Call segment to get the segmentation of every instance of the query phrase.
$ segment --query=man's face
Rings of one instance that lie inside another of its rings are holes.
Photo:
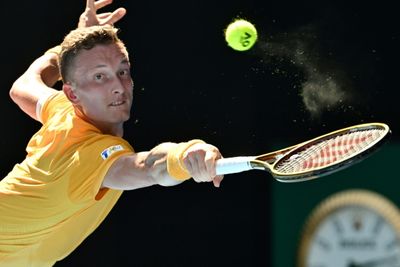
[[[133,83],[130,71],[130,63],[125,48],[117,44],[110,44],[106,45],[98,45],[89,50],[81,50],[74,61],[74,65],[71,74],[72,79],[71,84],[73,91],[77,98],[76,104],[83,113],[85,117],[96,125],[107,126],[122,123],[129,119],[132,102]]]

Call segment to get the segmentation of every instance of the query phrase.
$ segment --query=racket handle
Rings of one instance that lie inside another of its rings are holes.
[[[244,156],[240,157],[235,157],[225,158],[217,160],[216,165],[216,174],[219,175],[230,174],[237,173],[250,170],[253,169],[250,164],[250,160],[254,159],[254,157],[249,157]]]

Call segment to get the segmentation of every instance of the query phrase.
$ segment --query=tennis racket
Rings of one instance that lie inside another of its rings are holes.
[[[251,170],[262,170],[270,172],[273,177],[279,181],[284,182],[298,182],[312,179],[324,176],[343,169],[363,160],[383,144],[387,139],[391,132],[389,126],[383,123],[366,123],[345,128],[329,133],[290,147],[258,156],[247,156],[224,158],[217,161],[216,166],[217,175],[231,174]]]

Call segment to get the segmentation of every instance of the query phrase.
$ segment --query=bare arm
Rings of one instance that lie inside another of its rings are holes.
[[[123,156],[114,163],[109,170],[103,182],[103,187],[122,190],[131,190],[155,185],[172,186],[182,183],[182,180],[178,180],[169,174],[167,168],[167,159],[168,153],[178,145],[174,143],[162,143],[151,150],[147,152],[142,152],[127,156]],[[218,188],[223,177],[215,175],[215,163],[217,159],[221,158],[221,155],[216,147],[208,144],[196,144],[191,146],[185,151],[183,160],[185,167],[196,182],[212,182]]]
[[[48,53],[35,60],[29,67],[13,84],[10,91],[10,96],[12,99],[23,111],[36,120],[41,120],[37,118],[36,109],[39,99],[47,97],[57,91],[51,87],[55,84],[59,77],[59,73],[57,65],[57,55],[53,53]]]
[[[107,173],[103,183],[103,187],[122,190],[131,190],[150,186],[158,184],[165,186],[174,186],[182,182],[174,179],[168,175],[166,164],[166,161],[168,150],[176,144],[170,143],[164,143],[157,146],[150,151],[137,153],[132,155],[124,156],[120,157],[111,167]]]

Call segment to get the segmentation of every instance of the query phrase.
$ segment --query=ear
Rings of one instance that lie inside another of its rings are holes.
[[[67,97],[73,104],[77,104],[79,101],[78,97],[74,92],[71,85],[66,83],[64,84],[63,84],[62,88],[64,92]]]

